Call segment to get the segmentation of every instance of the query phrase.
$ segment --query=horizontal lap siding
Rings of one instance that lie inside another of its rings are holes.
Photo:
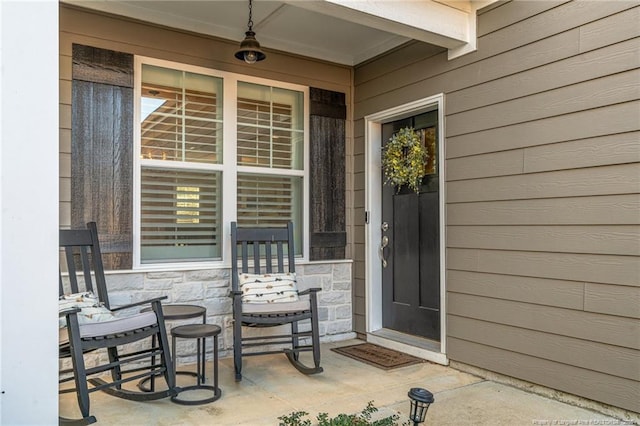
[[[448,203],[447,208],[447,221],[449,225],[601,225],[636,225],[640,223],[639,215],[640,207],[640,194],[553,198],[529,200],[515,200],[463,203]]]
[[[600,371],[613,376],[640,381],[640,368],[637,363],[636,350],[621,346],[606,344],[578,338],[573,338],[556,334],[491,322],[483,321],[462,316],[452,316],[449,322],[450,336],[467,341],[479,340],[494,347],[530,355],[539,358],[543,358],[586,369]],[[575,353],[589,353],[590,357],[577,357]],[[615,364],[609,361],[614,358],[618,361]]]
[[[447,137],[455,136],[454,132],[461,134],[473,133],[483,130],[502,127],[561,115],[637,100],[640,96],[640,69],[632,70],[564,87],[533,95],[475,109],[447,116]]]
[[[640,24],[640,6],[635,2],[599,2],[577,1],[533,2],[510,1],[487,9],[478,19],[478,51],[452,61],[422,45],[410,44],[355,69],[355,146],[364,145],[363,116],[438,93],[445,93],[447,268],[447,345],[449,358],[640,413]],[[364,160],[364,149],[356,153],[356,171]]]
[[[475,248],[501,250],[525,250],[543,252],[601,254],[628,256],[640,256],[640,226],[621,225],[613,227],[608,225],[552,226],[449,226],[447,234],[447,246],[451,248]]]
[[[560,116],[550,117],[539,120],[527,122],[455,136],[447,139],[448,145],[447,157],[452,158],[527,147],[543,145],[596,137],[612,134],[612,130],[616,133],[635,132],[640,130],[640,122],[636,119],[640,113],[640,102],[632,101],[599,108],[571,113]],[[478,140],[487,141],[479,145]]]
[[[522,276],[527,276],[579,281],[584,282],[606,283],[638,287],[640,283],[637,278],[640,274],[640,263],[637,256],[624,256],[524,251],[498,250],[457,249],[450,248],[447,251],[448,268],[470,271],[486,272]]]
[[[640,163],[630,163],[628,164],[566,170],[553,171],[545,173],[522,174],[513,176],[487,177],[479,179],[447,182],[448,202],[467,202],[567,197],[574,196],[587,196],[617,194],[634,194],[640,191]]]
[[[632,410],[637,406],[640,395],[640,381],[621,377],[586,368],[576,367],[575,363],[565,364],[549,359],[545,356],[537,357],[516,351],[509,351],[498,347],[475,343],[471,340],[465,340],[449,337],[448,344],[450,351],[457,353],[457,361],[473,365],[478,365],[484,368],[534,383],[540,383],[551,388],[574,394],[585,396],[596,401],[621,407],[626,407]],[[583,355],[565,348],[577,358]]]

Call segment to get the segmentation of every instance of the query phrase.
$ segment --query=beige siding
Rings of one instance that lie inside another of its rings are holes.
[[[518,224],[529,225],[561,224],[572,225],[582,224],[587,225],[613,225],[638,224],[640,212],[640,194],[625,194],[620,195],[522,200],[495,201],[466,203],[452,203],[447,206],[447,224],[452,225],[514,225]]]
[[[600,108],[572,113],[558,116],[460,135],[447,138],[448,146],[447,157],[452,158],[517,148],[535,146],[601,136],[610,135],[612,127],[619,133],[636,131],[640,130],[640,122],[636,119],[640,113],[640,102],[632,101]],[[479,137],[484,143],[477,143]]]
[[[637,362],[637,352],[632,349],[585,340],[506,325],[487,322],[455,315],[449,322],[450,336],[460,339],[469,340],[481,340],[486,344],[495,347],[522,353],[526,353],[536,357],[550,359],[554,361],[596,371],[601,370],[605,373],[624,378],[640,380],[640,367]],[[576,353],[588,354],[588,356],[576,357]],[[609,362],[615,358],[618,362]]]
[[[447,110],[453,114],[464,110],[472,109],[479,106],[491,104],[569,85],[579,82],[637,68],[640,64],[640,56],[637,49],[637,40],[632,40],[610,45],[578,55],[547,64],[537,68],[510,75],[481,85],[465,88],[448,94],[448,105]]]
[[[640,97],[640,69],[633,70],[548,91],[530,96],[470,110],[456,114],[447,115],[447,137],[451,137],[457,134],[475,133],[479,131],[527,122],[549,117],[553,117],[584,110],[588,110],[613,104],[632,101]]]
[[[480,365],[484,368],[534,383],[541,383],[546,386],[566,392],[584,396],[602,403],[623,407],[628,407],[632,410],[637,406],[640,395],[640,382],[629,378],[616,376],[587,368],[582,368],[574,365],[575,361],[569,364],[565,364],[543,357],[537,357],[529,355],[524,352],[510,351],[502,348],[476,343],[471,340],[466,340],[450,337],[448,343],[451,352],[457,353],[457,360],[472,365]],[[619,362],[615,357],[609,359],[608,363]],[[578,359],[582,354],[574,353],[574,357]]]
[[[638,193],[640,189],[640,163],[631,163],[627,164],[555,171],[544,173],[523,174],[511,176],[490,177],[450,182],[447,183],[448,198],[450,202],[465,202],[503,200],[549,198]]]
[[[640,411],[640,139],[640,7],[637,2],[538,1],[514,1],[497,4],[480,13],[478,20],[478,51],[449,62],[446,53],[418,43],[410,43],[355,68],[354,147],[356,194],[364,189],[364,116],[439,93],[445,93],[446,175],[447,344],[448,358],[634,411]],[[364,240],[364,205],[354,207],[355,240]],[[361,305],[355,306],[356,326],[364,327],[366,311]],[[355,289],[364,298],[364,276],[356,275]],[[364,271],[364,246],[354,268]]]
[[[535,1],[521,2],[521,4],[511,2],[505,5],[500,5],[495,11],[490,14],[486,14],[483,18],[478,21],[478,29],[477,27],[478,36],[483,36],[494,31],[501,29],[507,25],[511,25],[554,8],[570,0],[549,1]]]
[[[525,250],[543,252],[603,254],[626,256],[640,256],[640,226],[620,226],[612,227],[608,225],[590,226],[586,225],[574,226],[507,226],[449,226],[447,230],[447,246],[451,248],[477,248],[499,250]]]
[[[450,159],[447,163],[447,180],[451,181],[495,176],[512,175],[527,172],[527,173],[618,164],[633,163],[640,161],[640,131],[624,133],[571,141],[548,145],[462,157]]]
[[[632,317],[637,319],[640,318],[640,287],[632,287],[608,285],[591,283],[585,283],[585,310],[595,312],[606,314]]]
[[[524,155],[524,172],[530,173],[562,169],[591,167],[615,164],[621,164],[640,161],[640,132],[630,132],[580,140],[560,143],[552,145],[526,148]]]
[[[522,276],[527,276],[587,282],[607,283],[631,286],[640,286],[640,260],[635,256],[623,256],[526,251],[463,249],[449,248],[447,252],[448,269],[453,269]]]
[[[584,283],[573,281],[523,276],[506,275],[459,270],[449,270],[447,277],[447,288],[450,292],[503,299],[523,302],[541,305],[580,310],[584,309]]]

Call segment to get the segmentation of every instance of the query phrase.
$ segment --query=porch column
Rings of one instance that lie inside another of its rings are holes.
[[[58,117],[59,113],[58,22],[58,0],[23,1],[19,0],[0,0],[0,424],[57,424],[58,400],[57,310],[58,238]]]

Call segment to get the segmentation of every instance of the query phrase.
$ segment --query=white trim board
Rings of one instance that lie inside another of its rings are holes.
[[[389,334],[385,329],[372,333],[367,333],[367,342],[412,355],[416,357],[442,365],[448,365],[449,361],[445,354],[440,352],[429,344],[423,346],[421,343],[427,341],[424,339],[415,338],[412,336],[407,336],[407,339],[394,335],[399,333],[391,331]],[[433,343],[437,345],[438,341]]]
[[[446,156],[444,132],[444,94],[439,94],[388,109],[365,117],[365,174],[366,178],[365,197],[365,207],[369,219],[366,225],[365,238],[366,264],[365,273],[366,299],[366,329],[368,338],[376,340],[383,346],[394,348],[402,346],[405,352],[419,351],[424,354],[416,356],[447,365],[446,351],[446,267],[445,244],[446,240],[445,207],[445,160]],[[440,178],[439,186],[440,236],[440,305],[440,319],[441,329],[439,351],[426,350],[402,343],[395,339],[384,338],[371,334],[383,330],[382,319],[382,277],[379,259],[377,255],[379,242],[381,238],[381,204],[382,198],[380,184],[382,180],[380,143],[382,124],[436,109],[438,110],[438,140],[440,140],[438,162]]]

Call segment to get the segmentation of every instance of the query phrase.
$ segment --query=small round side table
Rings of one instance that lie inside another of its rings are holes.
[[[202,315],[203,325],[206,321],[206,308],[201,306],[196,305],[184,304],[168,304],[162,306],[163,313],[165,320],[181,320],[195,318]]]
[[[182,304],[168,304],[166,305],[162,305],[163,316],[165,321],[178,320],[183,320],[195,318],[201,316],[203,325],[206,323],[206,308],[198,305]],[[148,392],[153,392],[155,389],[155,376],[143,378],[138,384],[138,388],[143,391]],[[196,373],[188,371],[175,371],[176,374],[179,374],[195,376]],[[149,311],[153,308],[148,308],[142,309],[142,312]],[[155,345],[155,334],[152,338],[152,345]],[[171,355],[175,358],[175,350]],[[146,382],[150,382],[148,387]],[[204,375],[202,379],[204,382]]]
[[[196,385],[182,387],[179,393],[171,398],[172,402],[185,405],[198,405],[213,402],[221,397],[221,390],[218,385],[218,336],[222,330],[219,326],[211,324],[191,324],[172,328],[172,353],[176,353],[176,340],[180,338],[197,340],[197,362],[195,375],[196,377]],[[204,385],[205,368],[206,339],[212,337],[213,339],[213,385]],[[192,390],[200,390],[202,389],[211,390],[212,396],[208,398],[194,400],[182,399],[180,394]]]

